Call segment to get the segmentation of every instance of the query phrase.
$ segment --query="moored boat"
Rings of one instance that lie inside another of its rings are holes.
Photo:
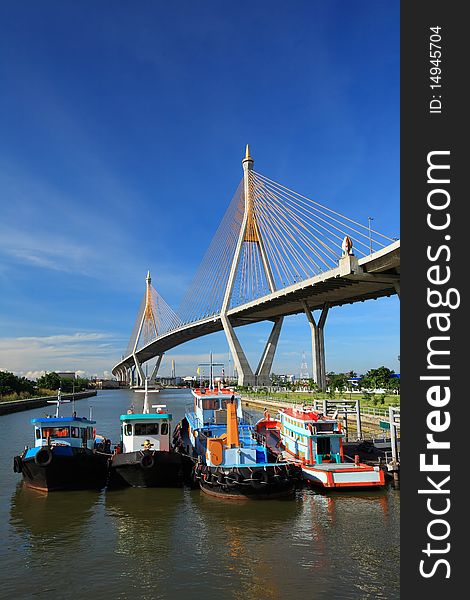
[[[130,409],[127,414],[120,416],[121,426],[121,440],[111,460],[108,488],[123,486],[145,487],[180,486],[190,480],[191,472],[193,463],[190,459],[172,449],[170,443],[172,414],[162,411],[166,405],[153,405],[157,412],[151,413],[148,397],[149,390],[146,381],[143,413],[135,413]]]
[[[276,448],[279,455],[287,454],[302,469],[302,476],[305,481],[327,488],[336,488],[379,487],[385,485],[384,474],[380,468],[362,463],[357,459],[346,463],[343,448],[341,426],[336,419],[330,419],[310,408],[294,408],[281,409],[277,419],[265,418],[256,423],[256,432],[267,437],[270,448]]]
[[[59,406],[64,402],[59,391],[57,401],[51,401],[57,404],[55,416],[46,416],[42,418],[35,418],[30,421],[34,426],[35,443],[34,447],[25,447],[22,453],[14,457],[14,471],[22,474],[24,484],[29,487],[44,491],[88,489],[102,489],[106,484],[108,469],[108,462],[110,455],[96,450],[95,445],[96,436],[95,421],[84,417],[77,417],[74,410],[72,417],[59,417]]]
[[[194,476],[200,487],[207,494],[219,497],[234,499],[263,499],[284,497],[293,494],[295,486],[295,466],[285,461],[278,461],[255,431],[241,407],[241,398],[230,389],[198,388],[192,391],[195,405],[188,410],[179,430],[177,444],[181,450],[196,457],[197,462],[194,468]]]

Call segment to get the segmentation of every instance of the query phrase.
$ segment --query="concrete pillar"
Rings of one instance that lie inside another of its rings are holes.
[[[320,368],[320,386],[322,391],[325,391],[327,386],[326,377],[326,361],[324,339],[324,328],[329,309],[329,305],[325,304],[322,310],[318,324],[317,328],[318,336],[318,348]]]
[[[270,385],[270,374],[279,337],[283,321],[283,317],[276,319],[261,358],[255,375],[257,385],[265,386]]]
[[[163,356],[163,352],[161,355],[157,356],[157,360],[154,368],[151,375],[150,380],[151,383],[155,383],[155,379],[157,375]]]
[[[137,384],[135,385],[142,386],[143,386],[145,381],[145,376],[140,363],[137,358],[136,354],[134,352],[133,356],[136,370],[136,376]]]
[[[395,289],[399,299],[400,299],[400,282],[397,282],[393,285],[395,285]]]
[[[243,386],[252,386],[256,385],[256,379],[234,330],[227,316],[221,313],[221,319],[223,327],[225,333],[238,375],[238,385]]]
[[[318,344],[318,340],[317,325],[314,318],[305,301],[301,301],[310,326],[311,332],[312,360],[312,373],[314,381],[320,386],[320,372],[319,355],[317,351]]]
[[[311,330],[313,371],[314,379],[321,391],[325,391],[326,387],[326,365],[324,339],[324,328],[329,309],[329,305],[325,304],[322,310],[318,324],[316,323],[312,313],[305,302],[306,301],[302,301],[303,308],[308,320]]]

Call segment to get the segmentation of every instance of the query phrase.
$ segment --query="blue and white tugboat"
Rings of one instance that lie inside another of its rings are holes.
[[[134,413],[131,408],[126,415],[120,415],[121,429],[121,440],[112,458],[108,488],[121,486],[146,487],[180,486],[189,481],[193,464],[191,460],[171,448],[170,441],[172,414],[162,411],[166,406],[161,404],[152,406],[157,412],[150,412],[149,393],[159,391],[148,389],[148,381],[146,378],[144,390],[133,390],[145,394],[142,413]]]
[[[22,453],[14,457],[14,471],[22,474],[24,484],[29,487],[44,491],[87,489],[101,489],[106,485],[109,455],[95,449],[96,430],[94,426],[97,422],[83,417],[77,417],[75,411],[71,417],[59,417],[60,405],[67,401],[62,400],[60,389],[56,400],[47,402],[56,404],[56,411],[55,416],[47,416],[30,420],[34,427],[35,443],[34,447],[26,447]]]
[[[179,449],[197,459],[194,469],[194,476],[202,490],[207,494],[223,498],[238,499],[250,498],[255,499],[277,498],[290,495],[294,492],[295,482],[295,466],[285,462],[279,462],[256,433],[243,411],[241,405],[241,398],[230,389],[215,389],[211,388],[193,389],[194,407],[187,411],[185,417],[175,432],[174,442]]]

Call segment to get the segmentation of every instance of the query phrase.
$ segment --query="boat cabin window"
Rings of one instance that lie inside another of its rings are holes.
[[[168,433],[168,423],[164,422],[163,422],[161,426],[161,435],[167,435]]]
[[[128,423],[127,422],[124,426],[124,435],[129,436],[133,435],[132,434],[132,425]]]
[[[134,427],[134,435],[159,435],[159,423],[136,423]]]
[[[53,438],[59,438],[70,437],[70,427],[43,427],[42,430],[42,435],[43,439],[47,439],[48,437]]]
[[[80,436],[80,428],[76,427],[71,427],[71,437],[74,438],[79,438]]]
[[[324,431],[322,432],[330,431],[334,431],[334,423],[317,423],[316,426],[317,432],[319,432]]]
[[[35,431],[36,440],[37,439],[41,439],[41,432],[40,428],[36,428]]]
[[[221,409],[226,409],[228,404],[232,403],[230,399],[222,399],[221,402]],[[233,403],[236,405],[237,405],[237,399],[235,398]]]
[[[204,399],[202,402],[202,408],[205,410],[217,410],[219,407],[219,403],[218,399]]]

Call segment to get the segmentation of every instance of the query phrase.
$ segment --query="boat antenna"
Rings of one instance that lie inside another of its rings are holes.
[[[91,422],[92,418],[92,409],[93,409],[92,405],[89,405],[89,419]]]
[[[209,386],[211,390],[215,390],[214,379],[214,367],[216,366],[220,366],[224,367],[224,363],[214,363],[213,360],[213,354],[211,350],[210,355],[210,362],[208,363],[199,363],[198,367],[208,366],[210,366],[210,382]]]
[[[211,350],[210,355],[210,389],[213,390],[214,390],[214,386],[213,367],[213,354]]]

